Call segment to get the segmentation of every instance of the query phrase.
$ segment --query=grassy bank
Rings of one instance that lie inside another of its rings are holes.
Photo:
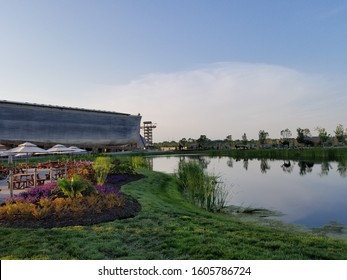
[[[195,206],[183,198],[179,191],[176,179],[172,176],[149,171],[142,171],[147,178],[129,184],[124,187],[124,192],[133,196],[141,202],[142,209],[139,215],[131,219],[116,221],[93,226],[81,227],[82,226],[50,229],[24,229],[0,228],[0,259],[6,259],[347,259],[347,242],[301,233],[291,233],[285,230],[275,229],[241,221],[226,215],[210,213]]]

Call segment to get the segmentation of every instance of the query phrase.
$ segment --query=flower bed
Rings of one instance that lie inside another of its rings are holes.
[[[0,207],[0,226],[13,227],[26,227],[35,228],[42,227],[47,228],[78,225],[91,225],[93,224],[132,217],[139,211],[141,207],[139,203],[130,197],[126,196],[120,192],[120,186],[128,182],[142,178],[141,175],[119,176],[109,176],[110,181],[101,186],[95,186],[96,191],[90,194],[74,198],[65,196],[59,189],[56,182],[30,189],[8,200],[5,204]]]

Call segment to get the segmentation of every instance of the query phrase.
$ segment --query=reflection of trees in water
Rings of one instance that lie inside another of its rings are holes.
[[[228,167],[233,168],[234,166],[234,158],[230,157],[228,157],[227,164]],[[244,170],[248,170],[248,159],[243,159],[243,167],[246,169]],[[242,159],[240,158],[237,158],[235,159],[237,163],[239,161]]]
[[[244,159],[243,164],[244,169],[247,170],[248,170],[248,166],[249,164],[248,159]]]
[[[232,168],[233,166],[233,158],[231,157],[229,157],[227,161],[227,166]]]
[[[306,175],[307,173],[311,173],[313,168],[314,164],[313,162],[305,161],[300,161],[299,160],[298,165],[300,169],[300,175]]]
[[[330,163],[326,161],[324,162],[322,162],[321,165],[321,172],[319,174],[320,176],[324,176],[328,175],[329,172],[332,167]]]
[[[292,161],[284,161],[284,162],[281,166],[284,172],[292,173],[294,166],[295,165],[290,162]]]
[[[202,167],[205,169],[207,168],[211,161],[209,158],[205,157],[198,157],[198,160]]]
[[[182,161],[188,160],[186,161],[195,161],[199,162],[200,165],[205,169],[207,168],[211,161],[210,159],[206,157],[196,156],[180,156],[179,159],[180,163]]]
[[[267,159],[261,159],[260,162],[260,168],[262,173],[266,173],[268,169],[269,171],[270,169],[271,168]]]
[[[345,160],[340,160],[338,163],[337,167],[337,171],[338,171],[341,177],[346,177],[347,175],[347,161]]]

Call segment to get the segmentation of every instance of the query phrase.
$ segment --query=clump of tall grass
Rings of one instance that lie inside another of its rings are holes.
[[[178,166],[177,177],[180,183],[181,189],[184,194],[194,203],[200,207],[212,212],[219,211],[225,207],[226,199],[228,194],[225,190],[223,185],[218,176],[207,174],[204,170],[200,163],[195,161],[181,161]]]
[[[136,169],[137,168],[149,168],[150,165],[147,159],[143,157],[138,156],[135,156],[131,157],[131,166]]]
[[[96,180],[98,185],[103,185],[113,165],[112,166],[111,158],[107,157],[97,157],[95,160],[93,167],[95,174]]]

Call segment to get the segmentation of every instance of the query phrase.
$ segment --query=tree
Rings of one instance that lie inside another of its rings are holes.
[[[297,131],[298,136],[297,136],[296,140],[297,138],[298,143],[305,143],[305,140],[308,141],[304,138],[310,137],[311,135],[310,130],[308,128],[302,129],[303,128],[298,128]]]
[[[261,145],[264,145],[267,137],[268,137],[269,133],[264,131],[265,130],[260,130],[259,133],[259,141]]]
[[[242,143],[245,145],[247,145],[248,141],[246,133],[245,132],[242,136]]]
[[[291,138],[292,134],[290,130],[287,128],[286,129],[281,131],[281,133],[280,133],[283,139],[283,140],[287,140]]]
[[[205,148],[207,144],[207,143],[211,140],[207,138],[206,135],[201,135],[199,139],[198,138],[196,142],[198,143],[200,149],[201,148]]]
[[[345,143],[345,136],[346,136],[343,125],[342,124],[338,124],[340,125],[337,125],[336,130],[334,132],[337,139],[339,143]]]
[[[321,144],[324,145],[329,140],[330,136],[331,135],[327,133],[326,129],[321,127],[318,127],[315,129],[318,133],[318,135],[320,139]]]
[[[179,150],[181,150],[185,147],[186,147],[187,142],[186,138],[182,138],[179,142]]]
[[[280,133],[282,137],[282,145],[285,146],[289,147],[289,139],[290,139],[292,135],[291,131],[287,128],[286,129],[281,131]]]
[[[228,135],[228,137],[227,135],[225,141],[230,148],[232,145],[232,135]]]

